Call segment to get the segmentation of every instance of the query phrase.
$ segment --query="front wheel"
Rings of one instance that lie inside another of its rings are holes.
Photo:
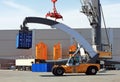
[[[55,67],[54,69],[53,67],[52,73],[56,76],[62,76],[64,73],[64,68],[60,67]]]
[[[52,68],[52,71],[53,75],[56,75],[56,67]]]

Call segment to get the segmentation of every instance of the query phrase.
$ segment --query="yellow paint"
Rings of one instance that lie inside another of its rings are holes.
[[[98,70],[100,69],[100,65],[98,64],[81,64],[77,66],[71,66],[63,65],[61,66],[65,69],[65,73],[86,73],[88,67],[91,66],[95,66],[99,69]]]

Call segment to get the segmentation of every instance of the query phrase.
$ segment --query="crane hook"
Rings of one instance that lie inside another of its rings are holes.
[[[58,19],[63,19],[62,15],[59,13],[57,11],[55,4],[57,1],[58,0],[51,0],[53,3],[53,11],[52,12],[48,12],[46,15],[46,19],[48,17],[55,18],[55,20]]]

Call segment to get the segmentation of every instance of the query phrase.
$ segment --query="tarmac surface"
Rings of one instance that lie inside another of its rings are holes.
[[[54,76],[51,72],[47,73],[34,72],[28,71],[21,71],[5,70],[0,70],[0,82],[120,82],[120,70],[108,71],[107,71],[104,73],[97,73],[97,75],[87,75],[80,73],[64,74],[64,76]]]

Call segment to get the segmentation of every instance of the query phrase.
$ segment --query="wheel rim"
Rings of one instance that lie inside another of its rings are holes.
[[[63,73],[62,70],[58,69],[57,72],[58,74],[62,74]]]
[[[94,73],[97,71],[95,69],[91,69],[91,72]]]

